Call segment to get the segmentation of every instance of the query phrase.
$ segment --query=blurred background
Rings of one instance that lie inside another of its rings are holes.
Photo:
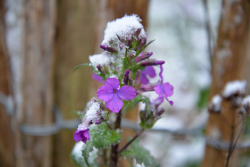
[[[222,140],[227,140],[229,130],[217,116],[209,116],[207,109],[208,103],[215,94],[219,94],[228,81],[244,79],[248,81],[248,91],[250,78],[250,4],[249,0],[73,0],[0,0],[0,7],[0,166],[5,167],[19,166],[23,167],[44,166],[66,167],[75,166],[69,155],[74,145],[73,135],[79,121],[73,111],[83,110],[86,104],[95,94],[100,85],[91,79],[92,73],[91,68],[82,68],[73,73],[74,67],[82,63],[87,63],[89,55],[103,52],[99,47],[102,40],[107,22],[122,17],[126,14],[137,14],[141,19],[150,40],[156,39],[146,50],[154,53],[154,59],[165,60],[164,69],[164,82],[170,82],[174,87],[174,94],[170,99],[174,101],[174,107],[170,106],[167,102],[161,105],[167,110],[164,117],[159,120],[151,131],[147,132],[141,136],[141,142],[164,167],[209,167],[222,166],[225,160],[221,154],[221,150],[206,144],[206,137]],[[249,150],[245,148],[234,152],[230,166],[250,167]],[[131,121],[138,122],[138,112],[134,111],[128,113],[125,117]],[[133,129],[123,129],[123,142],[127,137],[136,133]],[[155,99],[156,93],[144,93],[151,98]],[[247,140],[249,135],[245,133],[241,138]],[[121,161],[119,166],[127,166],[126,162]],[[159,78],[154,78],[150,81],[155,82]],[[155,68],[158,74],[159,69]]]

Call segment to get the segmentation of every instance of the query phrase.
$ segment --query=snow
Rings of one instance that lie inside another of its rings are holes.
[[[82,141],[78,141],[80,142],[75,143],[75,145],[72,150],[71,154],[73,155],[78,159],[82,158],[82,148],[84,144]]]
[[[109,46],[111,41],[117,44],[117,45],[119,44],[119,40],[117,36],[117,35],[122,39],[127,39],[133,35],[138,28],[141,28],[141,32],[140,33],[139,38],[142,38],[147,36],[145,32],[141,23],[140,24],[141,19],[136,15],[135,14],[131,15],[126,15],[123,17],[110,22],[108,22],[107,26],[104,32],[104,40],[102,41],[102,45],[104,45]]]
[[[91,102],[90,106],[85,115],[84,119],[89,120],[90,120],[94,123],[102,117],[102,111],[101,111],[99,102],[91,101]]]
[[[6,0],[6,11],[5,15],[6,31],[5,35],[8,52],[10,56],[10,63],[12,75],[13,92],[15,92],[14,97],[16,104],[17,117],[21,117],[22,111],[22,88],[23,66],[24,65],[23,58],[23,51],[24,45],[23,47],[24,41],[23,43],[24,38],[23,33],[24,35],[24,9],[22,0]]]
[[[221,110],[221,104],[222,100],[221,96],[217,94],[217,95],[214,96],[211,101],[210,105],[210,109],[211,109],[215,112],[220,112]]]
[[[243,99],[242,105],[245,106],[245,105],[250,107],[250,95],[248,96]]]
[[[245,80],[241,81],[237,80],[236,81],[228,82],[225,87],[222,93],[223,97],[227,98],[237,93],[242,94],[246,93],[245,92],[245,90],[247,83],[247,81]]]
[[[97,54],[89,56],[89,59],[91,63],[95,66],[99,65],[97,64],[104,65],[108,65],[110,62],[111,61],[109,57],[103,53],[101,54]]]
[[[94,147],[93,146],[93,151],[88,153],[90,154],[89,155],[88,160],[90,164],[94,164],[96,159],[98,158],[98,149]]]

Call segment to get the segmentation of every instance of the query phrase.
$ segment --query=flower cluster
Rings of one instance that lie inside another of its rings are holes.
[[[142,101],[148,98],[141,95],[142,92],[151,91],[155,91],[160,97],[147,104],[152,106],[147,106],[149,113],[144,110],[141,115],[141,121],[151,122],[150,128],[158,118],[164,111],[163,107],[160,110],[159,106],[165,99],[172,105],[174,103],[167,98],[173,95],[173,86],[167,82],[165,83],[162,75],[163,71],[162,65],[166,62],[165,61],[152,59],[153,52],[145,52],[144,50],[152,41],[148,42],[146,34],[138,16],[134,15],[127,16],[108,23],[105,31],[104,38],[100,46],[104,51],[100,54],[93,55],[89,57],[90,63],[88,66],[92,66],[94,74],[93,74],[92,78],[105,84],[99,88],[97,92],[97,97],[105,102],[105,107],[115,113],[121,112],[123,108],[127,107],[123,105],[130,105],[129,101],[131,101],[139,95],[140,95],[141,99],[133,101],[132,104]],[[76,141],[81,140],[85,142],[90,139],[88,132],[88,128],[90,123],[96,123],[93,117],[89,118],[87,111],[82,124],[80,124],[75,134],[74,138]],[[160,74],[159,72],[160,82],[154,84],[150,84],[149,79],[157,76],[155,71],[154,66],[160,66]],[[91,112],[101,113],[98,108]],[[102,117],[98,117],[99,120]]]

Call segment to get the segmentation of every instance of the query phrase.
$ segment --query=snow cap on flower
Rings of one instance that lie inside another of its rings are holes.
[[[105,113],[105,112],[101,110],[100,104],[99,101],[98,103],[96,98],[92,98],[90,103],[88,103],[88,109],[83,119],[83,123],[81,123],[87,125],[85,126],[89,126],[89,125],[94,123],[97,124],[101,123],[103,120],[103,116]]]
[[[247,81],[245,80],[241,81],[235,80],[237,81],[228,82],[224,88],[223,93],[222,91],[222,95],[224,98],[228,98],[235,95],[239,95],[241,96],[245,94],[245,90],[247,83]]]
[[[101,54],[97,54],[89,56],[89,59],[92,65],[96,66],[99,65],[108,65],[111,61],[109,57],[103,53]]]
[[[102,41],[102,45],[109,46],[109,42],[117,43],[118,45],[119,41],[118,37],[119,35],[120,39],[125,39],[127,40],[132,37],[139,28],[141,29],[139,36],[139,38],[143,38],[147,36],[141,23],[140,24],[141,19],[136,15],[134,14],[132,15],[126,15],[123,17],[107,23],[106,30],[105,28],[104,35],[104,40]]]
[[[209,111],[211,111],[216,113],[220,113],[222,109],[221,104],[222,100],[221,96],[217,94],[217,95],[214,96],[211,101],[209,105]]]
[[[98,91],[97,93],[97,97],[100,99],[105,101],[106,107],[110,109],[113,113],[114,112],[118,113],[121,109],[123,105],[123,103],[122,99],[125,100],[131,100],[136,97],[136,92],[134,88],[130,86],[127,86],[125,85],[120,88],[119,87],[119,80],[115,78],[109,78],[105,81],[105,85],[101,86]]]
[[[246,97],[243,99],[242,105],[244,106],[248,106],[250,109],[250,95]]]

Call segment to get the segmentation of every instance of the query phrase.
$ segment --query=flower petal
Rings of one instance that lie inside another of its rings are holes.
[[[136,92],[134,88],[133,87],[124,85],[125,86],[123,86],[118,90],[117,91],[118,96],[122,99],[127,100],[131,100],[135,98],[136,96]]]
[[[153,67],[151,66],[147,66],[145,69],[145,73],[147,74],[152,78],[156,76],[156,73]]]
[[[92,75],[92,79],[102,83],[104,83],[103,78],[102,77],[97,75],[98,74],[93,73]]]
[[[145,71],[141,71],[141,83],[145,85],[149,83],[149,81],[147,77],[146,76]]]
[[[73,138],[75,141],[76,142],[82,140],[82,135],[81,131],[77,130],[76,130],[74,134]]]
[[[113,98],[113,94],[114,94],[112,89],[112,92],[107,92],[106,89],[106,85],[104,85],[99,88],[97,93],[96,93],[98,98],[105,101],[106,102],[112,99]]]
[[[106,82],[105,80],[105,85],[107,85],[106,90],[109,91],[110,91],[111,88],[110,87],[111,85],[112,89],[113,92],[113,89],[118,89],[119,85],[119,80],[115,78],[107,78]]]
[[[170,101],[167,97],[166,100],[171,104],[169,105],[173,106],[173,101]]]
[[[161,84],[158,84],[154,86],[154,89],[159,96],[162,97],[163,95],[163,89]]]
[[[118,113],[121,109],[123,105],[123,101],[121,99],[117,94],[118,93],[114,93],[113,97],[110,101],[106,102],[106,107],[108,108],[113,112],[114,112]]]
[[[163,87],[164,96],[167,97],[172,96],[173,95],[173,91],[174,87],[170,84],[168,83],[164,83],[162,87]]]
[[[90,140],[90,136],[88,130],[87,130],[83,131],[83,133],[84,137],[88,139],[89,140]]]
[[[161,79],[161,84],[163,84],[163,81],[164,79],[162,75],[163,71],[162,63],[160,66],[160,71],[159,75]]]

